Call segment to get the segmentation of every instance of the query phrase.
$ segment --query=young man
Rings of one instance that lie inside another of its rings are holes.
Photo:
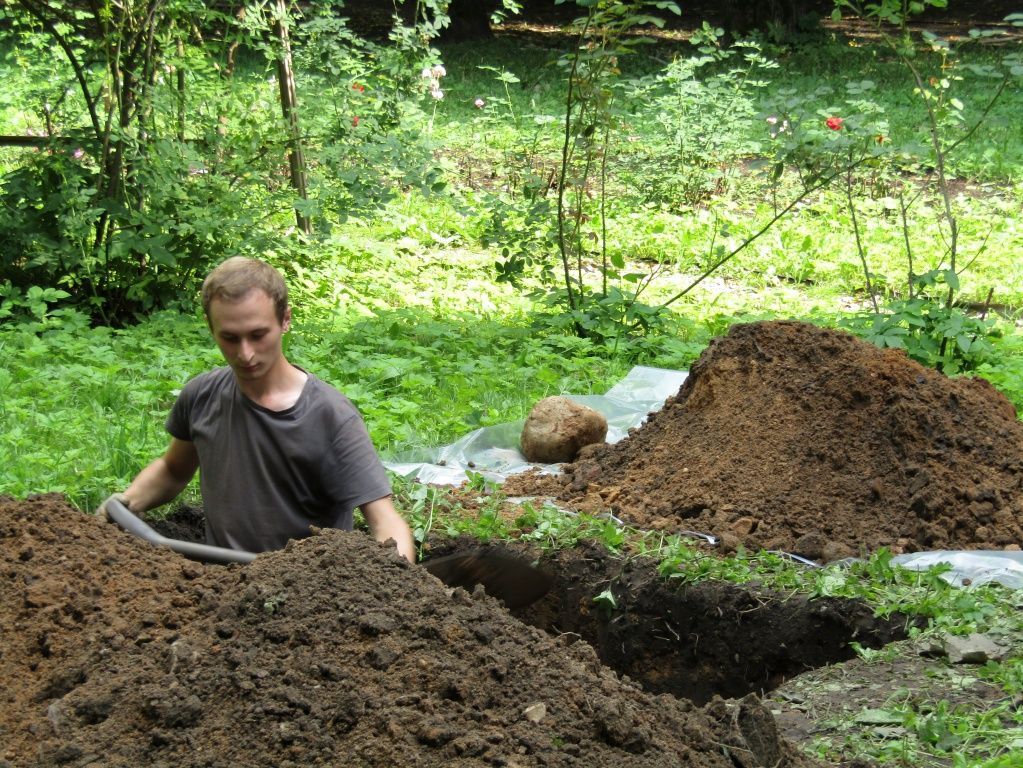
[[[207,544],[258,553],[282,548],[288,540],[309,535],[311,525],[351,530],[353,509],[359,507],[377,541],[394,540],[399,553],[414,563],[414,546],[410,529],[392,505],[390,484],[357,410],[344,395],[309,373],[289,363],[282,351],[282,338],[292,324],[286,284],[277,270],[258,260],[234,256],[215,268],[203,283],[202,298],[207,323],[228,366],[199,375],[185,384],[165,424],[172,438],[166,452],[142,470],[119,498],[131,510],[138,514],[176,498],[198,470],[206,517]]]

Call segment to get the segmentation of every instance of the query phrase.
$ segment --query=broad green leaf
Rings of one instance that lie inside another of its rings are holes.
[[[881,709],[867,708],[862,710],[855,716],[854,721],[861,724],[875,724],[879,725],[890,724],[901,724],[905,718],[899,713],[891,710]]]

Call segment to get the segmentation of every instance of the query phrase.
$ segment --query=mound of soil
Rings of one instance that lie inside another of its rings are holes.
[[[782,550],[825,561],[886,547],[898,552],[943,549],[1017,549],[1023,540],[1023,428],[1011,403],[982,378],[950,378],[916,363],[897,350],[883,350],[846,333],[795,322],[765,322],[735,326],[704,351],[677,395],[620,444],[588,447],[561,475],[512,477],[504,486],[509,495],[551,495],[579,509],[610,511],[634,526],[667,530],[696,530],[720,535],[725,551],[739,546]]]
[[[730,703],[718,698],[703,709],[670,696],[653,696],[601,666],[587,642],[568,643],[520,623],[480,591],[451,590],[364,535],[326,531],[241,567],[202,566],[136,540],[104,521],[79,513],[55,496],[19,502],[0,498],[0,744],[0,765],[301,766],[317,765],[684,766],[698,768],[813,765],[778,738],[773,718],[754,696]]]

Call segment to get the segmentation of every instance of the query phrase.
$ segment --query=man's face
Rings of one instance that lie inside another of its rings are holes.
[[[209,304],[209,322],[215,340],[226,361],[239,379],[254,380],[261,378],[282,359],[282,335],[290,325],[290,309],[286,310],[283,322],[278,321],[273,301],[268,294],[261,290],[253,289],[241,299],[234,302],[217,297]]]

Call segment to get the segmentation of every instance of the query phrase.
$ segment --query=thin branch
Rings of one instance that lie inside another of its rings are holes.
[[[899,197],[901,222],[908,264],[908,298],[912,299],[914,294],[913,277],[913,253],[909,234],[908,211],[908,207],[906,204],[904,194],[900,188]]]
[[[845,189],[857,250],[864,273],[865,283],[875,314],[879,312],[877,300],[870,276],[870,272],[861,238],[856,210],[852,193],[851,167],[847,169]]]
[[[73,69],[85,102],[93,129],[98,139],[102,140],[102,131],[98,113],[96,107],[96,99],[92,94],[87,80],[85,71],[69,41],[57,29],[55,23],[31,3],[22,3],[26,10],[42,24],[64,53]]]
[[[868,158],[864,157],[854,163],[848,168],[844,168],[824,178],[814,185],[806,188],[786,206],[775,214],[764,226],[734,249],[716,261],[688,286],[664,302],[658,309],[662,309],[672,304],[686,295],[713,273],[765,233],[780,219],[799,203],[812,193],[829,185],[834,179],[860,165]]]
[[[559,183],[557,205],[558,242],[561,257],[568,302],[570,310],[576,310],[576,298],[571,283],[571,276],[565,232],[565,214],[564,205],[565,185],[567,178],[571,143],[572,115],[575,80],[580,56],[579,49],[585,39],[596,12],[591,8],[580,34],[569,74],[566,98],[566,107],[562,153],[562,161],[559,176]]]

